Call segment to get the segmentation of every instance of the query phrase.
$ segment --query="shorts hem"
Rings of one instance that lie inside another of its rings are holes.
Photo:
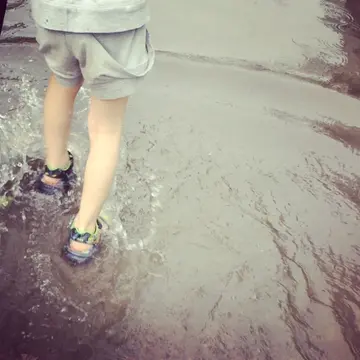
[[[74,87],[82,83],[83,79],[82,75],[78,76],[79,77],[68,79],[70,78],[65,78],[62,76],[60,76],[54,72],[55,77],[59,84],[65,87]]]
[[[106,83],[100,84],[94,84],[90,85],[91,95],[101,100],[113,100],[121,98],[128,97],[134,94],[137,90],[140,83],[144,80],[144,76],[140,78],[124,79],[118,79],[110,81]]]

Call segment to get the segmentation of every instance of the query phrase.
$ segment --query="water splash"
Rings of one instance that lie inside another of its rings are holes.
[[[28,235],[24,259],[30,265],[35,287],[39,290],[46,303],[58,309],[59,314],[65,319],[85,323],[92,316],[90,323],[99,325],[119,320],[114,314],[123,313],[129,298],[133,297],[138,280],[147,265],[145,257],[153,257],[157,249],[151,250],[151,242],[156,233],[156,213],[160,207],[159,196],[161,188],[153,171],[149,169],[144,161],[132,159],[127,153],[128,144],[125,137],[111,195],[104,208],[104,214],[109,221],[110,227],[105,232],[104,239],[105,245],[100,259],[91,267],[84,271],[73,271],[60,258],[60,251],[66,237],[66,226],[71,215],[76,211],[80,194],[78,186],[63,205],[39,194],[29,193],[22,193],[24,178],[38,171],[38,163],[33,166],[29,160],[43,156],[43,145],[41,127],[42,101],[39,92],[34,86],[34,78],[28,75],[23,75],[13,81],[5,80],[1,83],[1,90],[8,94],[8,110],[1,115],[0,132],[3,141],[0,142],[0,157],[1,163],[0,182],[5,195],[9,190],[16,199],[13,205],[4,210],[10,213],[17,208],[15,218],[27,227]],[[79,174],[78,183],[80,185],[87,154],[82,150],[90,145],[84,127],[84,118],[89,98],[88,90],[81,89],[74,116],[74,131],[71,135],[70,147],[76,158],[76,170]],[[1,224],[1,232],[7,232],[6,221]],[[0,256],[7,256],[5,247]],[[33,305],[31,311],[39,311]],[[95,313],[91,310],[95,308],[100,309]]]

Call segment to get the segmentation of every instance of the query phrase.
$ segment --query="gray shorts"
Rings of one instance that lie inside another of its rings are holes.
[[[144,27],[124,32],[107,34],[71,33],[50,30],[37,26],[37,34],[36,38],[39,45],[39,50],[43,54],[50,69],[62,85],[72,87],[84,81],[91,91],[91,95],[101,99],[115,99],[132,95],[135,91],[138,84],[150,70],[154,63],[155,54],[150,42],[148,30]]]

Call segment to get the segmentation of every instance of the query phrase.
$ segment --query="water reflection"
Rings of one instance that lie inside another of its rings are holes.
[[[338,324],[342,336],[354,359],[359,358],[359,316],[360,312],[359,291],[360,287],[358,233],[357,229],[360,213],[360,176],[341,159],[348,151],[358,157],[360,141],[360,132],[358,127],[345,125],[326,116],[320,120],[300,117],[278,110],[272,113],[283,121],[304,124],[319,134],[324,135],[337,142],[346,149],[345,152],[338,149],[337,155],[320,157],[315,151],[304,156],[308,169],[305,176],[296,171],[291,173],[293,181],[305,191],[310,193],[318,202],[321,198],[332,207],[333,224],[326,227],[327,238],[320,240],[318,231],[315,237],[309,231],[309,221],[303,223],[304,231],[296,241],[290,227],[285,225],[283,216],[277,225],[267,224],[274,235],[274,241],[283,261],[283,270],[288,278],[290,286],[282,283],[287,293],[287,302],[280,307],[284,310],[285,321],[292,333],[298,351],[304,359],[332,358],[328,349],[339,351],[343,346],[336,329]],[[298,277],[294,276],[294,265],[303,280],[303,290],[309,301],[305,311],[301,312],[296,304],[299,300],[298,286],[300,285]],[[320,346],[313,343],[313,339],[318,337],[313,333],[318,323],[324,324],[324,316],[327,330],[321,332]],[[289,235],[291,235],[295,249],[289,257]],[[316,268],[303,258],[304,254],[315,260]],[[325,214],[320,215],[312,220],[322,222]],[[311,208],[311,201],[307,201],[309,208]],[[297,216],[297,221],[302,220]]]
[[[347,60],[344,64],[333,71],[332,75],[331,86],[337,90],[357,97],[359,96],[360,82],[359,78],[360,70],[360,60],[359,56],[360,36],[360,10],[358,2],[354,0],[347,0],[344,5],[344,7],[337,6],[338,9],[343,9],[340,11],[336,11],[337,16],[332,16],[332,20],[330,22],[336,31],[340,32],[343,36],[343,49],[346,55]],[[340,17],[342,20],[338,21]]]

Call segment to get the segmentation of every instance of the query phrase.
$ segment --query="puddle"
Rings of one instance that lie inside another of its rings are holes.
[[[81,90],[76,107],[70,143],[79,183],[67,199],[50,199],[29,191],[43,156],[40,116],[47,71],[32,46],[2,46],[0,133],[0,332],[0,359],[98,359],[275,360],[355,360],[360,357],[359,200],[359,160],[360,132],[356,122],[359,108],[355,100],[335,92],[264,72],[245,71],[233,66],[199,61],[163,54],[159,58],[153,74],[130,106],[129,119],[126,123],[121,158],[113,189],[104,211],[112,223],[105,234],[105,246],[99,258],[89,267],[76,269],[68,267],[60,258],[60,249],[65,239],[69,220],[76,211],[88,146],[86,134],[86,106],[89,92]],[[326,2],[323,23],[345,37],[357,31],[356,18],[349,9],[340,7],[336,2]],[[340,67],[346,65],[342,47],[331,48],[338,57]],[[13,61],[20,52],[21,66]]]

